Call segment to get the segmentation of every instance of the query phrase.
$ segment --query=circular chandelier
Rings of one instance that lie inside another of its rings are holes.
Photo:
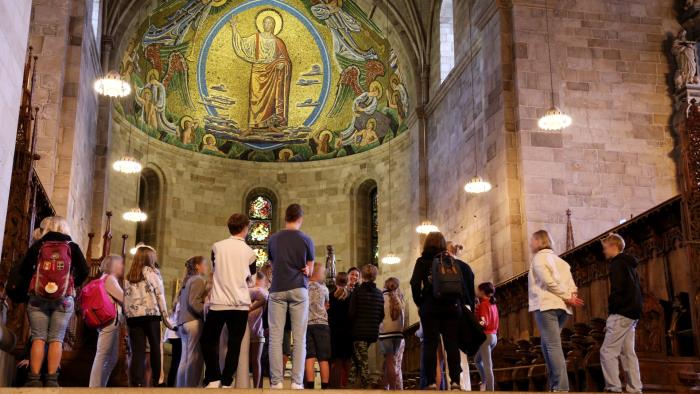
[[[142,166],[140,162],[133,157],[127,155],[122,157],[118,160],[113,163],[112,168],[116,171],[121,173],[128,174],[138,173],[142,171]]]
[[[124,220],[132,222],[142,222],[146,220],[147,220],[147,214],[144,212],[139,208],[133,208],[123,214],[122,216]]]
[[[401,261],[400,257],[392,253],[389,253],[381,259],[382,264],[389,265],[395,265],[400,263]]]
[[[416,232],[422,234],[428,234],[434,232],[439,232],[439,231],[438,227],[434,225],[429,221],[425,221],[420,224],[420,225],[416,227]]]
[[[568,115],[563,112],[557,107],[553,105],[538,121],[538,125],[541,129],[551,131],[561,130],[568,127],[572,124],[572,118]]]
[[[476,194],[487,192],[491,190],[492,186],[489,181],[485,181],[481,176],[474,176],[464,187],[465,191],[469,193]]]
[[[131,87],[129,83],[123,80],[119,74],[114,71],[110,71],[104,76],[96,80],[94,84],[94,90],[100,95],[119,98],[128,96],[131,92]]]

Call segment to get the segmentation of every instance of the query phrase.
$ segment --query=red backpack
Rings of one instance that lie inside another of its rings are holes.
[[[71,251],[70,242],[62,241],[45,241],[40,248],[36,271],[30,283],[29,291],[40,297],[47,299],[58,299],[68,295],[72,295],[74,291],[73,286],[73,279],[71,273]]]
[[[106,274],[101,278],[95,279],[83,287],[80,294],[80,302],[83,313],[83,317],[87,326],[97,329],[105,327],[113,323],[117,316],[117,310],[115,305],[105,288]]]

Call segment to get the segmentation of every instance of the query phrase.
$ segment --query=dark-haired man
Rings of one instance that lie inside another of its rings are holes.
[[[272,282],[269,295],[268,316],[270,331],[270,373],[271,389],[283,389],[283,351],[282,347],[285,323],[288,310],[291,321],[292,333],[294,341],[292,375],[292,389],[303,389],[303,377],[306,354],[306,332],[308,316],[308,281],[313,271],[314,261],[314,242],[300,230],[303,222],[303,210],[299,204],[292,204],[285,211],[285,228],[271,236],[268,243],[268,254],[272,264]]]
[[[231,387],[234,373],[237,369],[241,344],[247,325],[248,312],[250,308],[251,302],[246,279],[256,271],[256,254],[245,241],[251,220],[245,215],[236,213],[229,218],[227,225],[231,236],[214,244],[211,255],[213,276],[209,310],[206,316],[201,341],[202,350],[206,367],[205,374],[205,383],[208,388]],[[223,372],[220,371],[219,360],[219,339],[225,323],[228,330],[228,345]]]

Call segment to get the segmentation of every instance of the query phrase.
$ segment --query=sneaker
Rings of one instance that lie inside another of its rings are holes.
[[[44,387],[51,387],[55,388],[56,387],[60,387],[58,383],[58,373],[53,373],[55,374],[47,374],[45,380]]]
[[[271,384],[270,389],[276,389],[278,390],[283,389],[283,383],[278,383],[276,384],[272,385]]]
[[[220,388],[221,386],[221,381],[219,380],[215,381],[213,381],[209,383],[204,387],[208,389],[216,388]]]
[[[300,384],[292,383],[291,385],[291,389],[294,390],[303,390],[304,388],[304,386]]]
[[[462,391],[461,385],[459,383],[453,382],[452,384],[451,382],[450,389],[452,391]]]
[[[435,383],[434,383],[432,384],[431,384],[425,387],[423,390],[437,390],[437,387]]]

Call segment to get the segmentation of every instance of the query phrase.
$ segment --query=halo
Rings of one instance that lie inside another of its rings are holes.
[[[212,6],[217,7],[221,6],[227,3],[228,0],[212,0],[211,3]]]
[[[206,144],[207,139],[211,139],[210,138],[214,140],[213,143],[214,144],[218,143],[217,142],[216,138],[213,134],[209,133],[205,134],[204,134],[202,138],[202,142]]]
[[[376,81],[374,81],[370,83],[369,87],[369,91],[372,91],[374,87],[378,92],[377,97],[377,100],[383,96],[383,88],[380,82]]]
[[[283,21],[282,17],[280,13],[273,9],[266,9],[259,12],[256,17],[256,27],[259,32],[264,32],[263,26],[263,22],[266,17],[271,17],[275,21],[275,25],[274,34],[278,35],[282,29],[283,25]]]
[[[184,131],[185,126],[184,125],[185,121],[190,121],[191,123],[194,121],[192,117],[185,115],[180,120],[180,126]]]
[[[279,159],[282,159],[283,155],[283,153],[289,153],[289,156],[290,158],[294,156],[294,152],[290,149],[288,148],[284,148],[279,151]]]
[[[319,135],[319,139],[323,139],[321,138],[325,135],[330,135],[329,141],[333,139],[334,138],[333,133],[326,129],[327,130],[323,130]]]
[[[154,79],[158,81],[160,80],[159,75],[159,73],[157,69],[153,69],[149,70],[146,76],[146,83],[150,82],[151,79]]]

